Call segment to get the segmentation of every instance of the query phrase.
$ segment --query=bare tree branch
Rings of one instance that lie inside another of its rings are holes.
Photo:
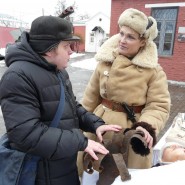
[[[55,14],[57,16],[61,15],[64,10],[65,10],[66,6],[66,0],[58,0],[57,4],[55,8],[56,9]]]

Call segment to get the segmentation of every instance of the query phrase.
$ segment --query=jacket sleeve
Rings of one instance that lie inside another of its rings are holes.
[[[82,105],[77,102],[77,114],[79,118],[79,122],[80,126],[81,129],[86,132],[90,132],[95,133],[96,129],[100,126],[106,123],[99,117],[92,113],[87,111]]]

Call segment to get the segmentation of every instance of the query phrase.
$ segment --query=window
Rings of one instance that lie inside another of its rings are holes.
[[[173,50],[174,40],[175,31],[177,14],[178,9],[176,8],[154,8],[156,9],[152,9],[152,15],[156,20],[157,21],[158,35],[156,39],[153,41],[156,43],[158,51],[159,56],[168,56],[172,55]]]
[[[94,33],[92,33],[94,32],[90,33],[90,42],[93,43],[94,41]]]

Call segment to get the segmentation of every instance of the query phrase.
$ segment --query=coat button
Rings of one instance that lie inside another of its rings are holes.
[[[109,76],[109,72],[108,71],[104,71],[104,74],[105,76]]]

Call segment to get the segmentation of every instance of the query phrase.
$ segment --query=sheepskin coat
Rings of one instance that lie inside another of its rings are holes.
[[[85,108],[99,116],[108,124],[116,124],[120,125],[124,128],[129,128],[132,126],[132,122],[127,119],[126,113],[114,111],[102,105],[102,99],[107,99],[111,101],[120,103],[125,102],[131,106],[138,106],[145,105],[145,106],[141,113],[136,113],[136,120],[146,122],[156,129],[156,134],[158,134],[164,127],[169,116],[170,106],[170,96],[168,88],[167,78],[162,68],[158,63],[157,51],[155,43],[152,41],[148,41],[143,49],[139,51],[137,55],[131,60],[121,55],[117,52],[118,40],[118,34],[112,37],[104,43],[98,52],[95,57],[98,62],[97,66],[86,88],[83,98],[82,103]],[[149,156],[143,157],[134,153],[130,147],[128,166],[130,168],[149,168],[152,164],[152,149]],[[105,134],[108,138],[111,137],[111,134]],[[88,135],[89,137],[93,137],[93,135]]]

